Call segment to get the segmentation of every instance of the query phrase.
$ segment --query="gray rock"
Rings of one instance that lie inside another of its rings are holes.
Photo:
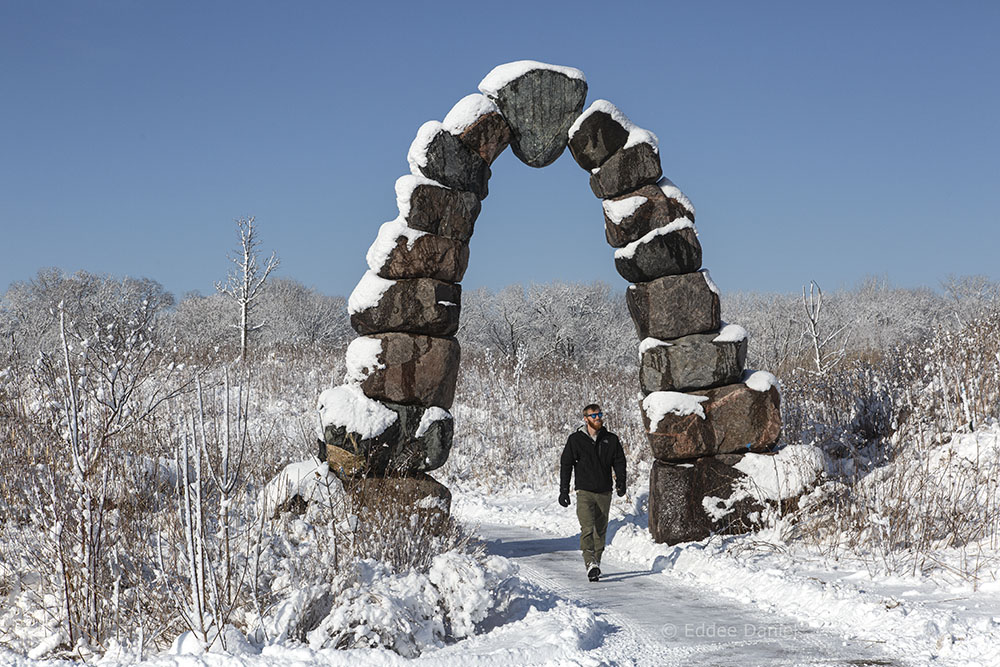
[[[581,167],[589,171],[600,166],[613,154],[623,148],[628,138],[629,132],[608,113],[601,111],[595,111],[585,118],[568,143],[572,156]]]
[[[591,189],[596,196],[602,199],[615,197],[647,185],[656,183],[662,175],[659,154],[651,144],[643,142],[623,149],[611,156],[590,178]]]
[[[398,420],[378,436],[364,440],[356,433],[348,432],[346,427],[327,424],[324,429],[324,439],[326,443],[327,460],[332,471],[342,479],[367,474],[371,467],[369,461],[380,455],[387,455],[391,448],[400,438],[400,425]]]
[[[452,406],[460,361],[460,346],[457,339],[393,332],[372,335],[368,338],[381,340],[381,351],[376,358],[382,368],[373,368],[361,383],[362,390],[366,396],[384,402],[391,402],[410,405],[437,406],[447,409]]]
[[[735,484],[746,475],[715,457],[705,457],[680,465],[654,461],[650,476],[649,515],[649,529],[654,541],[671,545],[680,543],[705,539],[714,533],[731,534],[747,532],[753,528],[762,506],[751,497],[733,498]],[[704,504],[707,496],[715,499],[714,516],[707,512]]]
[[[665,340],[681,337],[696,333],[705,333],[720,329],[720,303],[718,294],[710,288],[703,271],[660,278],[650,282],[631,285],[626,292],[626,301],[640,340],[650,337]]]
[[[418,168],[423,175],[448,187],[473,193],[481,200],[488,195],[488,181],[491,175],[490,168],[486,161],[470,148],[458,137],[441,128],[435,134],[429,143],[426,150],[427,164]]]
[[[641,356],[639,375],[641,389],[645,395],[655,391],[684,391],[692,389],[705,389],[739,382],[744,371],[747,348],[747,338],[737,341],[713,342],[719,332],[705,334],[695,334],[667,341],[668,345],[649,348]]]
[[[467,243],[434,234],[426,234],[415,239],[411,245],[405,236],[397,237],[395,246],[377,271],[377,275],[389,279],[401,279],[426,277],[448,282],[461,282],[468,265],[469,255],[469,247]]]
[[[656,235],[642,243],[636,243],[631,256],[624,256],[622,251],[615,252],[615,267],[621,276],[631,282],[648,282],[665,276],[695,272],[701,268],[702,250],[695,231],[691,226],[671,232]]]
[[[384,293],[378,303],[368,308],[351,314],[351,324],[355,331],[362,335],[389,332],[402,332],[444,337],[454,335],[458,329],[462,286],[429,278],[400,279]]]
[[[510,126],[512,132],[511,145],[514,154],[525,163],[533,167],[543,167],[555,161],[567,146],[567,131],[582,111],[587,91],[586,81],[569,77],[559,72],[543,69],[532,69],[508,83],[491,96]]]
[[[624,217],[617,222],[607,215],[607,206],[605,210],[605,225],[607,242],[613,247],[620,248],[639,239],[654,229],[665,226],[685,216],[694,223],[694,213],[677,199],[667,197],[658,185],[647,185],[637,189],[609,199],[613,202],[633,197],[642,197],[646,199],[632,214]]]
[[[772,387],[766,392],[755,391],[741,382],[711,389],[685,392],[693,395],[709,397],[701,405],[705,414],[704,419],[697,414],[683,415],[667,414],[655,426],[651,424],[645,410],[641,412],[654,458],[669,462],[686,461],[699,457],[750,452],[758,453],[770,451],[779,441],[781,429],[780,396],[777,387]]]
[[[480,156],[490,166],[511,142],[511,130],[507,122],[497,111],[481,115],[475,122],[460,133],[459,137],[466,145]]]
[[[481,201],[474,193],[425,184],[415,187],[410,198],[410,209],[405,218],[408,226],[414,229],[446,237],[466,243],[473,234],[475,222],[481,210]]]

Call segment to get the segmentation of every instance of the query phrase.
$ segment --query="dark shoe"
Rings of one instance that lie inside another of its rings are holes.
[[[587,572],[588,578],[591,582],[598,582],[601,572],[600,568],[595,564],[589,567]]]

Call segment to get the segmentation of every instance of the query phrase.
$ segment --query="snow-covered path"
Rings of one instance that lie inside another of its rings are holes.
[[[603,638],[587,655],[604,664],[666,665],[671,664],[732,665],[799,665],[808,664],[841,665],[899,664],[883,655],[878,647],[846,642],[843,638],[826,632],[815,631],[790,619],[765,613],[679,581],[658,572],[617,561],[605,554],[602,580],[595,584],[586,579],[578,548],[578,535],[556,536],[516,525],[480,524],[476,532],[486,541],[488,551],[514,560],[519,565],[521,577],[546,590],[590,609],[603,624]]]

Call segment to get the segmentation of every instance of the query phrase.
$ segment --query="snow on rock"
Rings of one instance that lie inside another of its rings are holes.
[[[499,113],[499,109],[494,102],[484,95],[475,93],[466,96],[456,103],[442,121],[444,129],[456,135],[460,134],[477,121],[481,117],[490,113]]]
[[[363,276],[348,299],[348,313],[352,315],[376,306],[389,288],[396,284],[396,281],[382,278],[370,269]]]
[[[649,143],[658,154],[658,137],[652,132],[637,126],[622,112],[612,103],[602,98],[593,102],[576,120],[568,131],[568,136],[571,140],[583,123],[589,116],[597,112],[602,112],[608,115],[628,132],[628,137],[622,150],[632,147],[641,143]],[[599,168],[591,171],[597,173]]]
[[[639,353],[640,357],[647,351],[656,347],[665,346],[670,346],[673,344],[651,337],[647,337],[640,342],[639,347]]]
[[[652,241],[657,237],[675,232],[687,228],[694,229],[694,223],[689,219],[685,217],[677,219],[665,226],[656,228],[652,230],[640,238],[615,251],[614,256],[615,259],[632,259],[639,247]],[[710,289],[714,284],[709,282]]]
[[[358,434],[362,440],[373,438],[381,434],[398,419],[397,414],[380,403],[364,395],[358,385],[348,384],[325,390],[321,394],[318,401],[321,423],[324,428],[328,425],[345,428],[347,432]]]
[[[262,488],[258,496],[258,505],[263,509],[265,516],[273,516],[276,510],[287,503],[297,495],[307,502],[322,502],[328,500],[330,495],[341,497],[344,491],[341,481],[330,472],[326,462],[317,464],[315,460],[307,460],[289,464]]]
[[[824,469],[824,454],[819,448],[809,445],[790,445],[771,455],[747,453],[734,467],[749,476],[740,480],[739,485],[756,497],[771,500],[778,500],[798,496],[815,482]]]
[[[695,414],[705,420],[705,413],[701,403],[707,401],[709,397],[668,391],[659,391],[646,395],[641,404],[650,423],[650,432],[654,432],[660,422],[666,414],[674,414],[680,416]]]
[[[415,241],[427,233],[408,227],[404,218],[400,216],[381,225],[376,239],[370,247],[366,255],[366,259],[369,267],[372,271],[377,273],[383,266],[395,248],[400,237],[406,238],[408,250],[412,250]]]
[[[363,336],[355,339],[349,344],[346,354],[346,373],[344,382],[348,384],[355,383],[359,384],[369,377],[376,370],[385,368],[385,364],[378,361],[378,356],[383,352],[382,339]]]
[[[451,189],[446,186],[436,181],[417,174],[407,174],[398,178],[395,183],[395,191],[398,209],[400,218],[405,219],[409,216],[412,195],[414,190],[421,185],[425,185],[447,189]]]
[[[764,371],[759,371],[745,370],[742,382],[754,391],[763,392],[769,391],[771,387],[776,387],[780,389],[780,385],[778,379],[771,373]]]
[[[407,154],[407,160],[413,174],[420,175],[422,169],[428,165],[427,151],[431,142],[437,134],[445,130],[441,121],[431,120],[420,126]]]
[[[607,219],[613,224],[617,225],[627,218],[634,214],[648,199],[643,196],[634,196],[619,200],[603,200],[602,205]]]
[[[452,415],[447,411],[439,407],[430,407],[425,410],[422,416],[415,435],[416,439],[422,437],[435,422],[447,419],[453,419]]]
[[[739,342],[747,338],[748,334],[744,327],[738,325],[724,323],[718,335],[711,341],[714,343],[722,343]]]
[[[717,295],[720,295],[719,289],[711,278],[710,274],[708,269],[702,269],[700,270],[706,282],[708,287],[711,291]]]
[[[670,179],[664,177],[659,180],[657,185],[666,196],[677,201],[686,209],[691,213],[691,218],[695,217],[695,209],[692,203],[687,197]]]
[[[572,79],[576,79],[586,82],[586,77],[581,70],[571,67],[554,65],[530,60],[522,60],[495,66],[480,83],[478,89],[484,94],[492,98],[496,97],[499,91],[510,82],[531,71],[539,69],[558,72]]]

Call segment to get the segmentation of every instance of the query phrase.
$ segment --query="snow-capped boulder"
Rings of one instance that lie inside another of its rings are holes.
[[[576,120],[569,130],[569,146],[572,156],[581,167],[589,171],[601,166],[609,157],[625,146],[632,124],[614,105],[605,100],[596,100]]]
[[[429,179],[412,175],[406,175],[396,180],[395,190],[400,214],[410,228],[450,238],[462,242],[467,242],[473,234],[475,222],[481,210],[481,201],[474,193],[449,188]]]
[[[458,331],[461,294],[461,285],[429,278],[418,278],[379,282],[369,277],[370,271],[352,294],[348,304],[351,326],[361,335],[389,332],[403,332],[436,336],[451,336]],[[366,286],[366,281],[372,283],[375,287]]]
[[[479,90],[496,103],[511,129],[511,146],[514,154],[531,167],[543,167],[555,161],[566,147],[568,130],[583,108],[587,91],[586,78],[580,70],[531,61],[519,61],[497,66],[480,83]]]
[[[747,350],[747,340],[745,331],[742,336],[723,336],[719,331],[705,334],[695,334],[667,341],[659,345],[647,346],[641,353],[639,376],[641,388],[644,394],[660,391],[684,391],[694,389],[705,389],[739,382],[742,378]]]
[[[451,407],[453,401],[459,366],[460,348],[458,341],[451,337],[439,337],[393,332],[372,335],[357,339],[352,346],[361,341],[371,341],[378,345],[370,362],[353,366],[349,363],[347,381],[357,381],[366,395],[375,399],[405,404]]]
[[[466,243],[438,235],[415,230],[407,225],[400,217],[382,225],[375,241],[367,253],[368,266],[380,277],[393,279],[428,277],[448,282],[460,282],[468,266],[469,248]]]
[[[654,229],[668,225],[682,217],[695,221],[694,211],[688,199],[666,178],[662,178],[657,184],[644,186],[636,190],[603,201],[606,236],[608,242],[612,247],[621,248],[639,239]]]
[[[621,195],[635,190],[645,185],[654,184],[661,178],[662,172],[657,145],[654,138],[626,146],[613,155],[598,168],[592,171],[590,178],[590,185],[593,192],[598,198],[604,199]]]
[[[688,410],[662,410],[655,412],[648,407],[662,392],[650,393],[643,401],[643,421],[655,459],[671,462],[685,461],[699,457],[726,454],[769,451],[777,444],[781,432],[780,397],[777,387],[772,387],[765,391],[758,391],[741,382],[710,389],[690,391],[680,395],[698,400],[701,413]]]
[[[696,272],[701,268],[702,250],[693,224],[688,218],[681,218],[665,226],[654,229],[639,239],[614,252],[615,268],[622,277],[631,282],[647,282],[666,276]]]
[[[336,501],[343,493],[343,487],[340,481],[334,476],[326,463],[317,464],[315,459],[292,463],[287,466],[265,485],[258,495],[258,502],[266,516],[272,516],[288,511],[301,514],[307,503]]]
[[[317,404],[330,470],[341,475],[343,467],[356,472],[360,462],[367,460],[370,452],[378,450],[397,440],[400,432],[399,415],[381,403],[365,396],[360,387],[355,384],[345,384],[322,392]],[[335,447],[354,456],[346,457],[336,452]]]
[[[473,193],[480,199],[484,199],[488,193],[488,181],[491,175],[490,168],[486,161],[464,143],[456,136],[447,131],[439,121],[428,121],[419,129],[416,137],[412,143],[407,157],[412,173],[426,177],[448,187]]]
[[[705,271],[664,277],[648,282],[631,285],[626,292],[627,305],[640,340],[651,337],[663,340],[678,338],[692,334],[710,332],[720,329],[720,302],[718,293],[708,279]]]
[[[482,94],[471,94],[459,101],[446,116],[443,122],[445,129],[458,136],[460,140],[481,157],[490,166],[510,143],[511,131],[507,122],[500,113],[498,108],[494,102]]]

